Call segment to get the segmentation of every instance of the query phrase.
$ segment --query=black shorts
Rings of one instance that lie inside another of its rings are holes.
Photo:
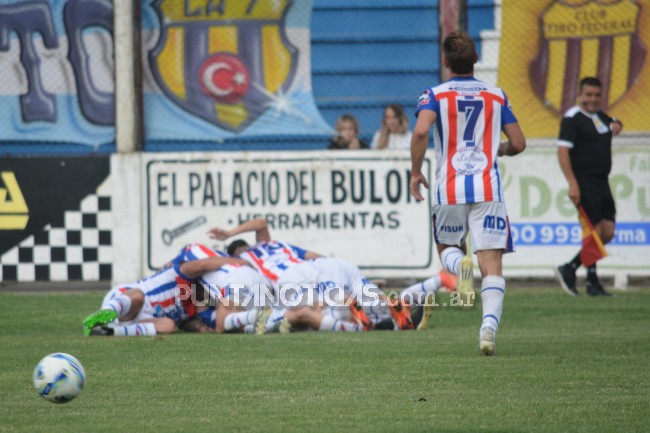
[[[592,224],[596,224],[603,220],[615,221],[616,211],[615,204],[607,178],[588,178],[577,178],[580,191],[580,202],[584,209]]]

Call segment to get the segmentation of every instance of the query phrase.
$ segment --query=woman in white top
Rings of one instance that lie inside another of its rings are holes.
[[[398,104],[389,104],[385,109],[381,128],[374,134],[371,145],[371,149],[410,149],[412,133],[409,129],[409,123],[403,107]]]

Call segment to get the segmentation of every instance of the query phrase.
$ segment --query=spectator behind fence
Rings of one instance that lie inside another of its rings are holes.
[[[410,146],[412,134],[409,128],[409,123],[403,107],[398,104],[391,104],[385,107],[381,128],[374,134],[371,145],[371,149],[398,149],[409,150]]]
[[[368,149],[369,147],[368,142],[358,137],[359,131],[359,125],[355,116],[351,114],[347,113],[339,117],[336,124],[337,135],[331,139],[328,149],[334,150],[351,149],[349,150],[362,149]]]

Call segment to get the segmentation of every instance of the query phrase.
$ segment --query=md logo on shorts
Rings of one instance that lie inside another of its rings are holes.
[[[506,219],[496,216],[488,215],[484,217],[483,228],[483,233],[500,233],[506,230],[507,224]]]

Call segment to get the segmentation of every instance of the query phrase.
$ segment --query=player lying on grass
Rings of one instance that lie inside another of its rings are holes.
[[[200,284],[209,295],[212,304],[216,305],[214,326],[216,333],[233,332],[254,332],[254,326],[268,298],[272,297],[272,285],[270,281],[250,266],[246,265],[228,263],[216,270],[204,273],[198,280]],[[203,258],[206,252],[201,250],[191,257],[196,259]],[[228,254],[215,250],[211,252],[220,257],[230,257]]]
[[[350,262],[339,258],[323,257],[314,260],[314,264],[325,278],[334,285],[344,287],[355,301],[354,306],[363,308],[364,315],[371,322],[374,329],[386,329],[405,330],[415,328],[426,329],[432,309],[432,302],[426,303],[426,298],[435,294],[441,286],[451,291],[455,290],[457,278],[447,271],[443,271],[433,277],[404,289],[397,299],[389,299],[378,286],[368,281],[357,266]],[[410,315],[413,306],[424,306],[424,320],[416,319]]]
[[[363,329],[359,324],[337,319],[334,315],[323,315],[321,300],[324,288],[322,276],[311,260],[322,256],[321,255],[280,241],[272,241],[266,220],[261,218],[248,221],[230,230],[215,228],[210,231],[211,236],[219,240],[225,240],[242,233],[254,232],[257,244],[253,246],[242,240],[235,240],[228,248],[229,254],[246,260],[259,272],[274,283],[279,301],[267,320],[269,330],[276,329],[276,323],[283,321],[297,328],[307,327],[315,330],[330,331],[358,331]]]
[[[159,333],[173,333],[177,325],[197,315],[196,292],[192,293],[192,288],[197,279],[208,272],[214,271],[227,264],[248,266],[246,261],[235,258],[218,256],[208,248],[199,244],[193,244],[186,247],[161,270],[132,284],[121,285],[111,289],[105,297],[99,310],[86,317],[83,322],[85,335],[104,335],[127,336],[155,335]],[[197,250],[205,253],[206,258],[194,259]],[[205,327],[197,329],[205,331]]]
[[[399,299],[391,302],[375,285],[370,284],[355,265],[341,259],[323,257],[318,254],[281,242],[271,240],[266,220],[261,218],[246,222],[229,231],[217,228],[210,231],[211,235],[220,240],[225,240],[233,236],[250,231],[255,232],[257,245],[250,247],[244,240],[235,240],[228,248],[229,253],[245,259],[279,285],[294,284],[299,286],[298,292],[288,299],[291,306],[280,305],[270,316],[267,323],[266,330],[286,329],[287,324],[294,329],[302,329],[350,331],[367,330],[392,317],[396,329],[413,329],[413,324],[410,318],[410,308]],[[455,278],[447,273],[443,273],[405,291],[410,295],[423,299],[428,292],[436,290],[443,284],[450,288],[455,286]],[[342,288],[347,294],[344,299],[333,300],[327,299],[333,308],[323,313],[323,299],[324,292],[335,288]],[[337,307],[336,302],[350,309]],[[294,304],[297,298],[304,302]],[[290,272],[293,268],[301,272]],[[311,263],[303,261],[312,258]],[[368,313],[374,318],[370,321]],[[364,296],[372,298],[364,300]]]

